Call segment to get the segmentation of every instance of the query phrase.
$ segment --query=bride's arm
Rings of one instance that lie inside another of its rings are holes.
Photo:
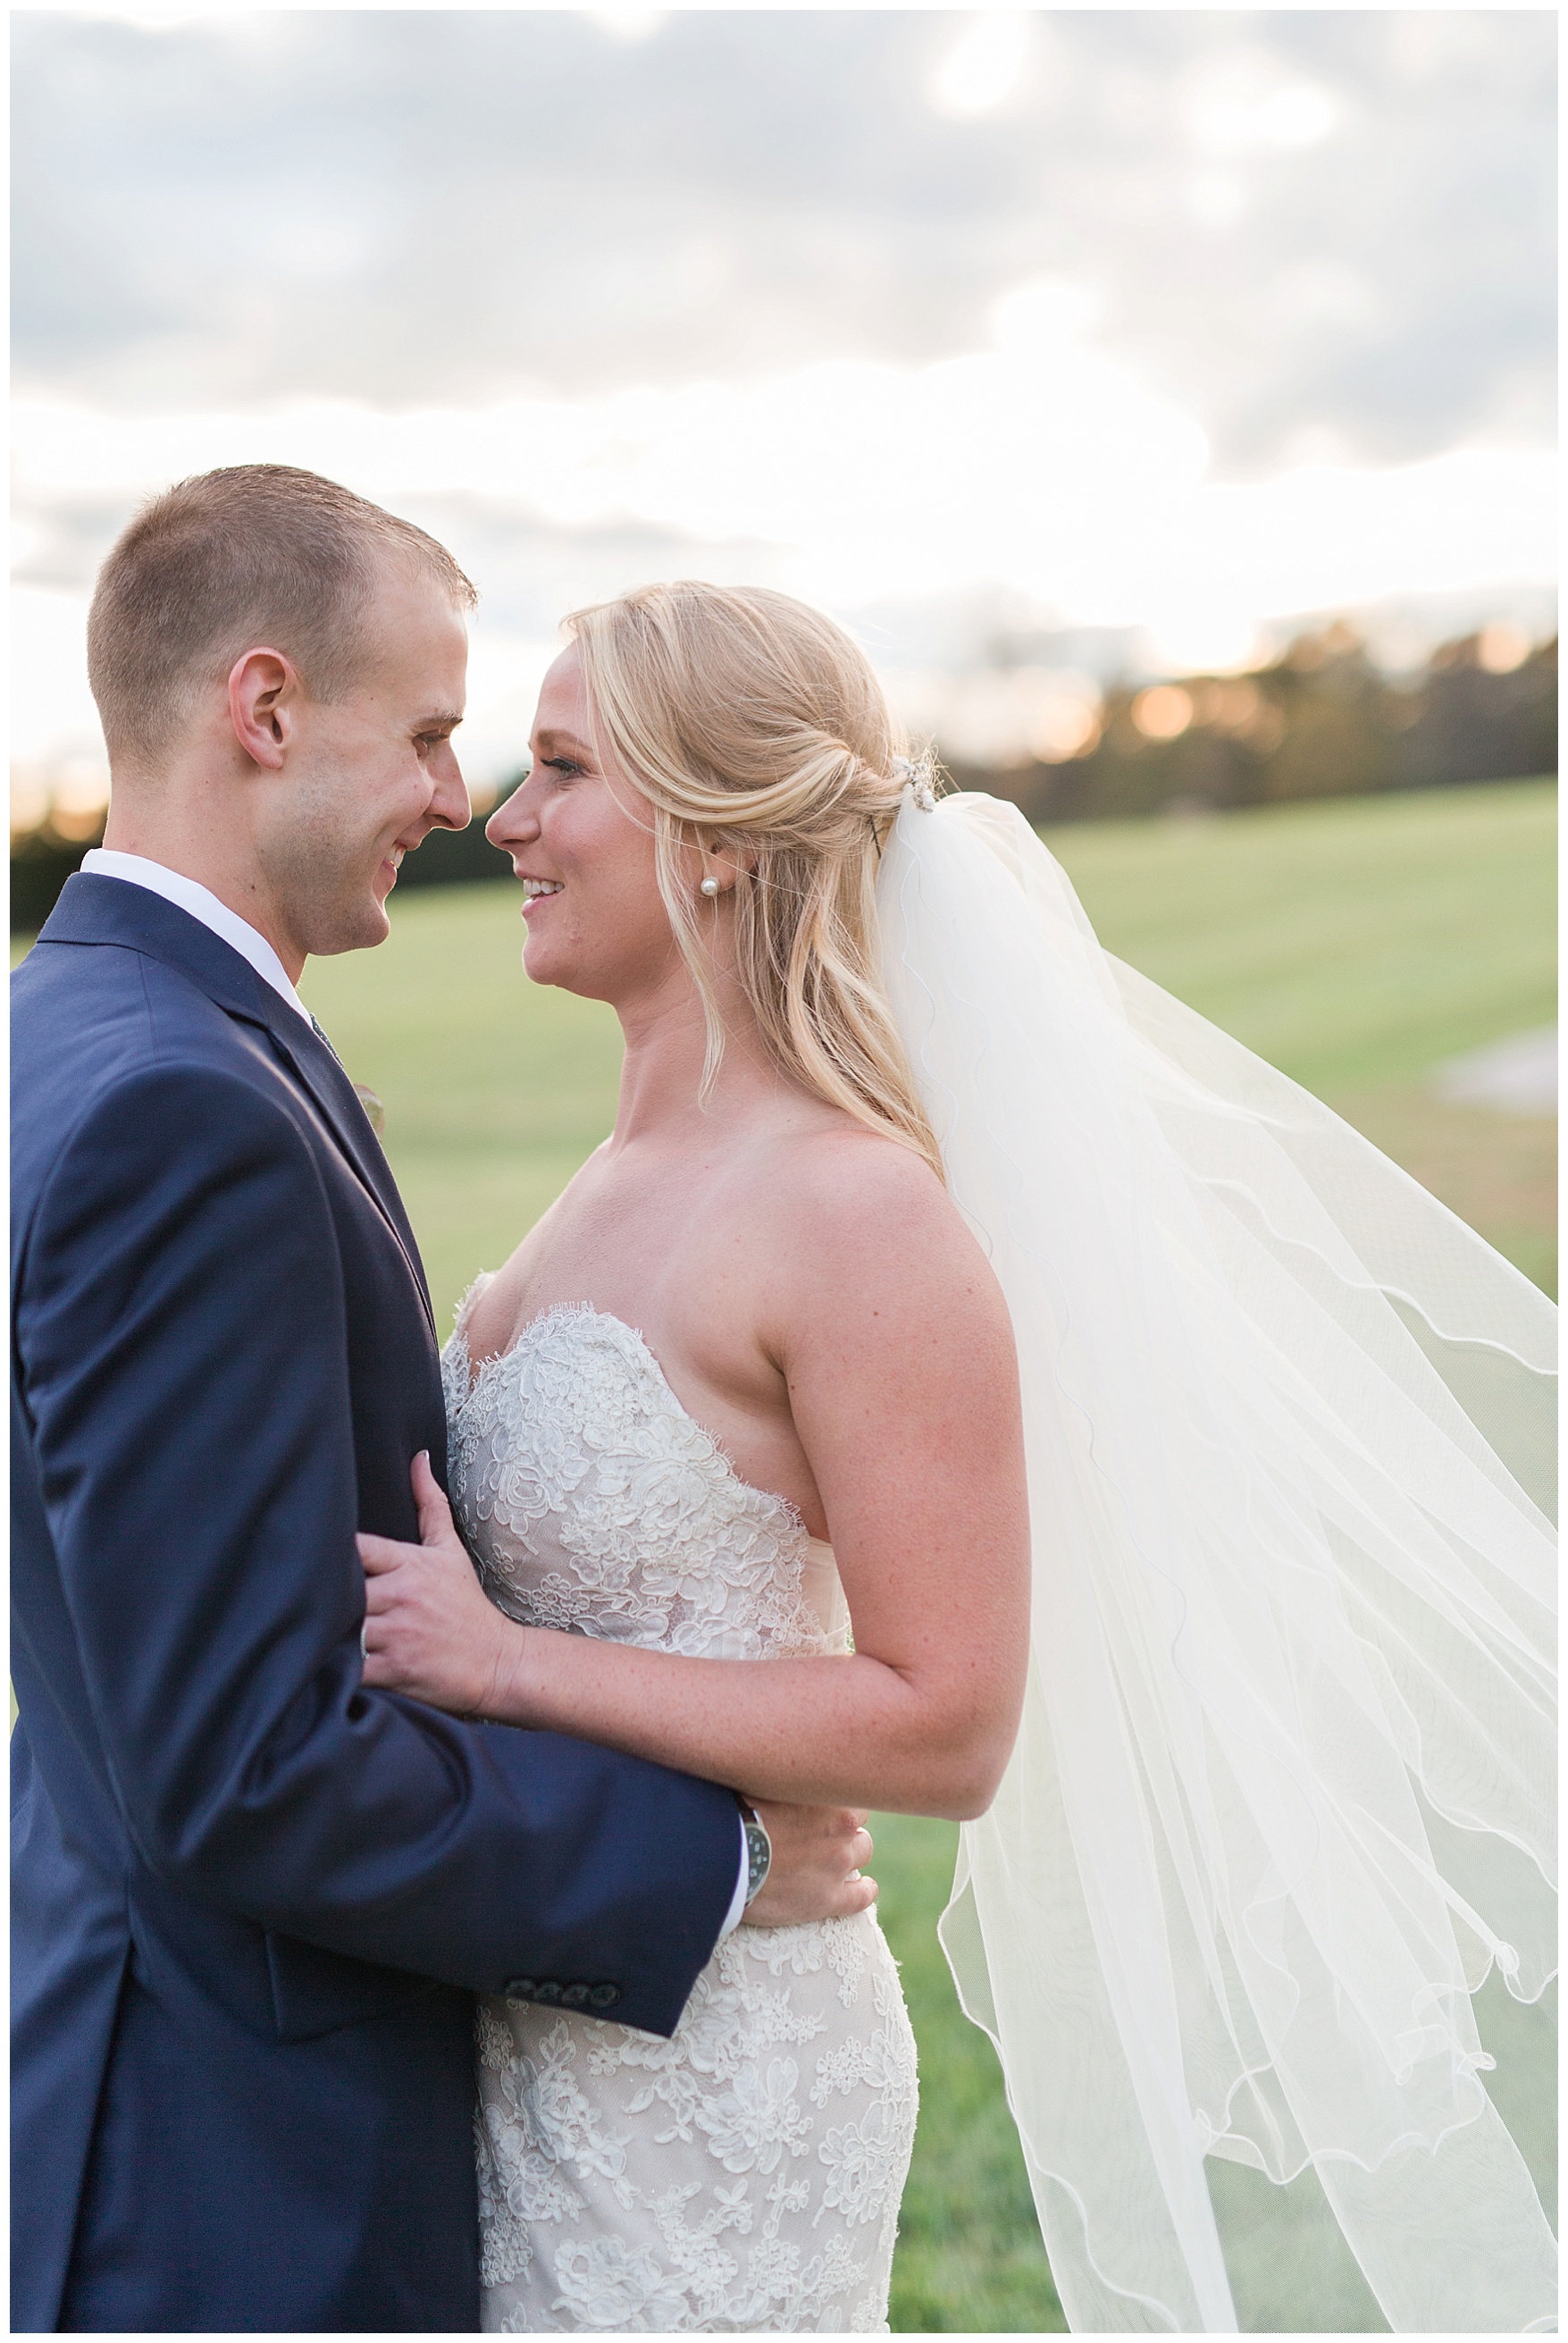
[[[764,1235],[769,1278],[763,1342],[787,1377],[790,1409],[826,1513],[854,1628],[854,1655],[751,1662],[689,1658],[517,1625],[485,1599],[426,1464],[422,1466],[421,1549],[361,1538],[368,1581],[367,1682],[492,1719],[575,1735],[777,1801],[850,1804],[967,1819],[990,1805],[1016,1734],[1027,1661],[1028,1534],[1015,1357],[1005,1305],[983,1258],[930,1173],[912,1157],[857,1147],[839,1155]]]

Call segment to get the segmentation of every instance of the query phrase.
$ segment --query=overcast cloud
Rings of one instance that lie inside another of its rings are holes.
[[[78,647],[92,571],[138,498],[182,472],[236,460],[287,460],[327,470],[444,535],[483,588],[470,730],[498,769],[509,759],[559,611],[651,575],[749,578],[806,594],[856,623],[889,670],[963,669],[1010,628],[1071,667],[1231,663],[1307,611],[1376,606],[1418,643],[1501,609],[1550,622],[1555,15],[1526,11],[271,11],[144,25],[126,9],[14,15],[19,755],[100,757]]]
[[[303,392],[455,406],[784,368],[828,357],[927,361],[981,347],[990,303],[1020,280],[1055,274],[1085,289],[1098,343],[1200,418],[1221,472],[1275,468],[1303,443],[1382,461],[1420,457],[1484,432],[1543,438],[1551,427],[1553,18],[1549,11],[957,14],[848,11],[673,13],[642,39],[618,37],[584,12],[266,12],[161,30],[53,15],[15,18],[16,352],[22,382],[124,406],[233,407]]]

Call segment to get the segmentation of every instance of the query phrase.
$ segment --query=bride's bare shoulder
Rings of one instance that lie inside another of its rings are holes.
[[[896,1313],[953,1306],[965,1296],[964,1312],[1005,1320],[1005,1304],[980,1247],[932,1167],[911,1149],[844,1121],[805,1134],[780,1151],[770,1184],[767,1215],[778,1261],[785,1264],[787,1282],[803,1296],[849,1298],[896,1308]]]
[[[908,1211],[953,1210],[943,1183],[930,1164],[910,1146],[854,1123],[847,1115],[838,1115],[792,1135],[776,1152],[779,1202],[782,1207],[849,1215],[876,1214],[900,1203]]]

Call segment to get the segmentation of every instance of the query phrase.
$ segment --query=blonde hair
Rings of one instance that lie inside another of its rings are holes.
[[[579,649],[598,743],[634,781],[653,809],[658,880],[678,945],[696,981],[708,1025],[705,1093],[721,1061],[724,1033],[689,850],[735,856],[741,869],[734,891],[736,974],[771,1058],[806,1091],[911,1150],[944,1177],[940,1151],[880,981],[874,890],[881,841],[899,807],[908,772],[896,769],[904,747],[871,665],[849,635],[820,613],[781,593],[687,581],[645,587],[570,615],[563,623]]]

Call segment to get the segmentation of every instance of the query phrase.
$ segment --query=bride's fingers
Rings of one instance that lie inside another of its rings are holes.
[[[418,1514],[421,1542],[427,1545],[450,1538],[455,1533],[449,1504],[434,1475],[427,1451],[421,1451],[414,1457],[410,1470],[411,1484]]]
[[[405,1558],[409,1549],[397,1541],[382,1538],[367,1534],[357,1534],[356,1543],[362,1566],[367,1578],[396,1569]]]

